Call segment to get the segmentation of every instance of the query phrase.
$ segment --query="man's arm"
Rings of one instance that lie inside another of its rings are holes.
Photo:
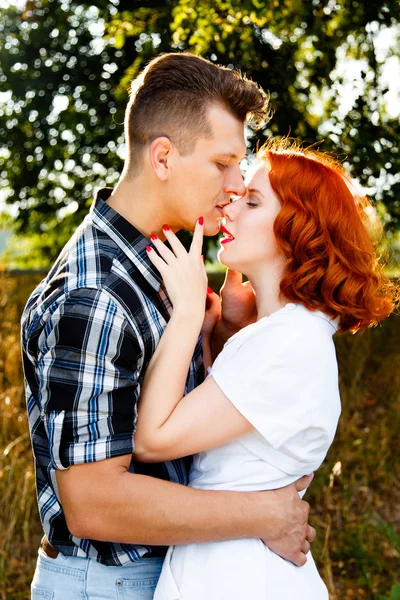
[[[130,454],[97,462],[73,466],[56,474],[61,501],[70,532],[77,537],[124,543],[152,545],[164,545],[246,538],[262,538],[265,543],[283,557],[300,566],[306,563],[305,555],[316,532],[307,524],[309,505],[299,498],[298,492],[309,485],[312,477],[304,477],[295,484],[282,489],[265,492],[231,492],[198,490],[173,483],[129,472]]]
[[[282,556],[298,564],[305,564],[306,534],[311,542],[315,533],[307,525],[308,505],[301,501],[294,486],[277,491],[245,493],[201,491],[129,472],[133,442],[135,404],[139,390],[136,375],[136,362],[140,357],[140,341],[135,339],[133,332],[126,330],[126,321],[115,304],[103,290],[79,290],[62,306],[62,316],[59,320],[53,315],[55,326],[44,341],[39,359],[41,383],[41,408],[45,426],[49,433],[49,452],[56,475],[60,499],[71,533],[79,537],[115,542],[159,545],[243,537],[261,537]]]

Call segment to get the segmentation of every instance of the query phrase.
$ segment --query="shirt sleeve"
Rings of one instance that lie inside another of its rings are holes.
[[[288,324],[276,322],[267,325],[244,341],[233,355],[226,360],[215,361],[210,374],[227,397],[254,427],[261,442],[257,444],[253,435],[253,440],[262,458],[288,474],[303,474],[320,466],[334,437],[340,412],[337,366],[332,336],[318,331],[318,326],[305,331],[291,329]]]
[[[129,325],[122,309],[110,295],[101,290],[84,289],[76,291],[52,312],[39,341],[39,359],[37,365],[40,391],[39,396],[42,416],[48,437],[48,449],[52,466],[56,469],[66,469],[72,465],[97,461],[115,456],[129,454],[134,451],[134,432],[137,415],[137,402],[140,390],[139,379],[143,354],[141,341]]]

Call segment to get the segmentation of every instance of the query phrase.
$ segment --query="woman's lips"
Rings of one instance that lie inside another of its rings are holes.
[[[221,244],[225,244],[234,240],[234,237],[224,225],[222,225],[220,231],[226,236],[222,238],[221,237],[220,242]]]
[[[221,227],[221,232],[225,234],[227,236],[232,240],[235,238],[223,224]]]

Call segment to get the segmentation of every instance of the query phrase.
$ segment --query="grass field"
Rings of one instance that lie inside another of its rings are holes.
[[[318,472],[307,496],[312,508],[312,523],[318,531],[318,538],[313,547],[313,553],[331,593],[331,600],[400,600],[400,594],[400,349],[400,316],[390,318],[383,326],[359,336],[341,336],[336,340],[340,367],[343,410],[336,439],[324,464]],[[25,600],[29,598],[29,585],[33,573],[37,550],[42,533],[36,507],[33,465],[25,409],[19,346],[19,320],[24,303],[39,278],[36,274],[9,276],[0,274],[0,600]]]

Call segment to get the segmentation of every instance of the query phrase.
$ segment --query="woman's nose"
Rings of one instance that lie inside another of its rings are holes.
[[[236,207],[234,207],[235,201],[231,201],[231,202],[223,207],[223,213],[225,218],[231,221],[234,220],[236,211]]]

